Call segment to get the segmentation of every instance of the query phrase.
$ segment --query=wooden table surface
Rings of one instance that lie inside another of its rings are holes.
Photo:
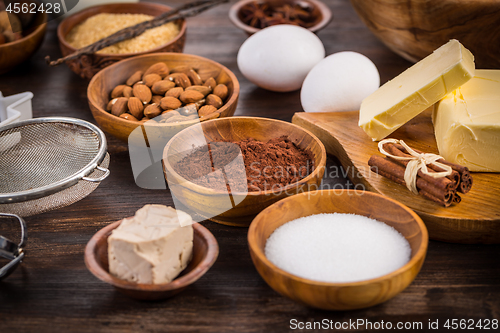
[[[439,319],[440,332],[447,319],[500,319],[500,245],[460,245],[431,241],[426,260],[420,273],[412,284],[398,296],[383,304],[364,310],[345,312],[328,312],[311,309],[295,303],[277,294],[260,278],[251,261],[246,240],[247,229],[222,226],[209,221],[203,223],[216,237],[220,246],[220,257],[206,275],[174,298],[156,302],[143,302],[129,299],[95,277],[86,269],[83,259],[84,246],[95,232],[112,222],[131,215],[145,204],[173,204],[168,190],[144,190],[135,185],[129,160],[127,145],[108,135],[111,175],[87,198],[68,207],[26,219],[29,235],[25,261],[14,273],[0,284],[0,331],[39,332],[107,331],[232,332],[282,332],[291,330],[291,320],[302,322],[329,320],[344,322],[366,319],[372,322],[391,322],[395,327],[398,322],[422,322],[424,328]],[[294,112],[301,111],[299,92],[287,93],[268,92],[254,86],[241,75],[236,64],[237,51],[247,36],[231,24],[227,16],[229,5],[223,5],[188,21],[188,33],[185,52],[200,55],[224,64],[236,74],[241,84],[241,96],[236,115],[268,117],[290,121]],[[31,90],[35,96],[33,100],[34,116],[70,116],[93,121],[86,99],[87,82],[79,78],[66,67],[48,68],[42,59],[46,54],[56,59],[60,54],[57,43],[56,22],[50,22],[44,44],[31,60],[13,72],[0,76],[0,89],[5,96]],[[334,18],[331,24],[318,34],[325,45],[327,54],[347,50],[361,52],[374,61],[384,82],[406,69],[410,63],[395,55],[377,40],[361,22],[347,0],[325,0],[333,12]],[[346,179],[332,178],[326,182],[346,184]],[[331,157],[328,163],[332,171],[339,164]]]

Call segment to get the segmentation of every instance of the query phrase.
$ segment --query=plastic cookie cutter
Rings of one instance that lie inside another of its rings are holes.
[[[17,219],[19,221],[21,228],[21,241],[17,244],[2,236],[0,236],[0,257],[10,260],[7,264],[0,268],[0,280],[6,277],[12,273],[22,261],[25,255],[23,248],[27,241],[27,230],[25,221],[20,217],[14,214],[0,213],[0,217],[9,217]]]
[[[3,96],[0,90],[0,127],[9,124],[22,120],[31,119],[32,117],[32,105],[31,101],[34,95],[30,92],[26,92],[6,97]]]

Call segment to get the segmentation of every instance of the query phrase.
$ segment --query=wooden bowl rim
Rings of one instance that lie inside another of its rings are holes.
[[[379,194],[367,191],[362,191],[363,195],[376,196],[395,204],[410,214],[418,226],[422,234],[422,241],[417,251],[409,261],[408,263],[394,271],[382,276],[366,280],[354,282],[345,282],[339,283],[323,282],[304,278],[294,275],[279,268],[268,260],[263,251],[257,245],[257,238],[256,231],[258,223],[264,223],[265,219],[263,217],[268,211],[273,209],[276,204],[286,200],[295,200],[302,195],[311,195],[318,194],[322,197],[324,193],[328,193],[328,197],[336,195],[356,195],[357,190],[351,190],[332,189],[328,190],[321,190],[310,193],[303,193],[287,197],[268,207],[259,213],[254,219],[250,225],[248,232],[247,238],[250,250],[258,259],[262,263],[269,269],[275,273],[280,275],[287,279],[312,286],[323,287],[327,286],[339,288],[352,287],[357,287],[365,285],[375,284],[390,279],[403,273],[413,268],[421,260],[425,258],[428,246],[428,231],[422,219],[411,209],[395,200]]]
[[[42,15],[42,19],[44,23],[37,26],[32,32],[18,40],[12,42],[6,43],[0,45],[0,50],[2,49],[6,49],[10,47],[12,46],[21,44],[37,35],[43,31],[46,30],[48,15],[44,12],[37,12],[37,15]]]
[[[241,8],[242,7],[247,4],[257,0],[241,0],[233,4],[229,11],[229,17],[231,21],[235,26],[248,33],[253,34],[264,29],[257,29],[259,28],[252,27],[246,24],[241,21],[238,15]],[[322,20],[315,25],[309,28],[304,28],[312,32],[316,32],[322,29],[329,24],[332,19],[332,13],[328,6],[322,2],[317,0],[301,0],[307,2],[318,8],[322,15]]]
[[[141,8],[164,9],[171,11],[172,7],[159,3],[145,2],[140,2],[136,3],[114,3],[92,6],[82,10],[67,17],[57,26],[57,35],[59,42],[73,52],[77,50],[67,42],[65,36],[63,36],[63,27],[69,24],[68,22],[78,16],[85,16],[86,13],[93,11],[99,8],[99,13],[97,14],[106,13],[112,14],[116,12],[107,12],[106,9],[112,7],[116,7],[116,5],[123,5]],[[97,56],[104,57],[112,57],[127,58],[135,56],[159,52],[164,48],[175,43],[186,34],[186,30],[187,28],[185,19],[181,19],[182,22],[179,33],[176,37],[167,43],[159,46],[153,49],[135,53],[122,53],[118,54],[108,53],[96,53]],[[73,25],[76,26],[88,18],[82,18]],[[133,13],[137,15],[141,13]]]
[[[247,120],[262,122],[279,122],[300,130],[311,137],[321,149],[321,157],[318,164],[315,168],[313,172],[306,177],[296,183],[290,184],[285,187],[275,190],[244,192],[232,192],[232,195],[242,195],[255,197],[260,196],[272,195],[278,193],[282,193],[292,189],[300,187],[306,184],[325,168],[327,156],[326,155],[326,150],[322,142],[311,132],[295,124],[280,120],[268,118],[241,116],[236,117],[222,118],[209,120],[204,123],[228,121]],[[162,160],[165,168],[167,168],[169,173],[183,180],[181,186],[202,194],[211,195],[227,195],[227,192],[212,189],[198,185],[186,179],[178,174],[171,165],[170,163],[166,162],[164,157]],[[172,137],[164,148],[163,157],[174,141],[179,136],[183,134],[181,133],[190,129],[186,128]]]
[[[90,239],[86,246],[84,254],[84,259],[87,269],[96,277],[102,281],[122,289],[134,290],[146,292],[162,292],[176,290],[183,288],[193,283],[203,276],[211,267],[215,262],[219,253],[219,248],[217,240],[209,230],[198,223],[193,223],[193,231],[204,239],[207,243],[208,249],[203,258],[200,262],[193,270],[186,274],[173,280],[172,282],[164,284],[142,284],[126,281],[113,276],[99,265],[95,256],[95,251],[98,240],[105,236],[120,225],[122,221],[120,220],[109,225],[101,229]]]
[[[115,116],[104,110],[91,96],[91,89],[97,79],[111,71],[119,64],[123,64],[145,58],[154,57],[166,58],[170,57],[189,58],[209,63],[220,68],[221,71],[225,71],[230,78],[233,85],[233,91],[230,97],[227,101],[221,108],[216,111],[220,114],[224,112],[238,100],[240,91],[240,87],[239,82],[234,73],[225,66],[213,60],[200,56],[186,53],[166,52],[160,52],[156,53],[151,53],[130,57],[119,61],[101,70],[93,76],[88,85],[87,90],[87,99],[92,105],[110,121],[115,121],[122,126],[130,125],[141,126],[163,127],[190,126],[196,123],[211,120],[194,119],[176,123],[163,123],[145,122],[129,120]]]

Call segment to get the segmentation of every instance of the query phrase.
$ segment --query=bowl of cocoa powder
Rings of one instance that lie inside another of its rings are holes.
[[[325,170],[326,158],[326,151],[320,140],[308,131],[291,123],[272,119],[248,117],[233,117],[210,120],[188,128],[175,135],[165,147],[163,155],[163,169],[171,192],[176,200],[197,214],[222,224],[247,227],[257,214],[270,205],[288,196],[318,189]]]

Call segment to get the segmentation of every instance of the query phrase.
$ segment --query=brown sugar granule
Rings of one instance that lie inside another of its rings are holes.
[[[263,142],[251,139],[235,142],[212,142],[205,146],[196,148],[181,160],[174,164],[175,171],[185,178],[201,186],[207,187],[218,190],[227,190],[236,192],[255,191],[278,190],[283,187],[294,183],[308,176],[314,169],[312,153],[308,150],[303,150],[285,136]],[[238,158],[240,151],[243,158],[243,163]]]

